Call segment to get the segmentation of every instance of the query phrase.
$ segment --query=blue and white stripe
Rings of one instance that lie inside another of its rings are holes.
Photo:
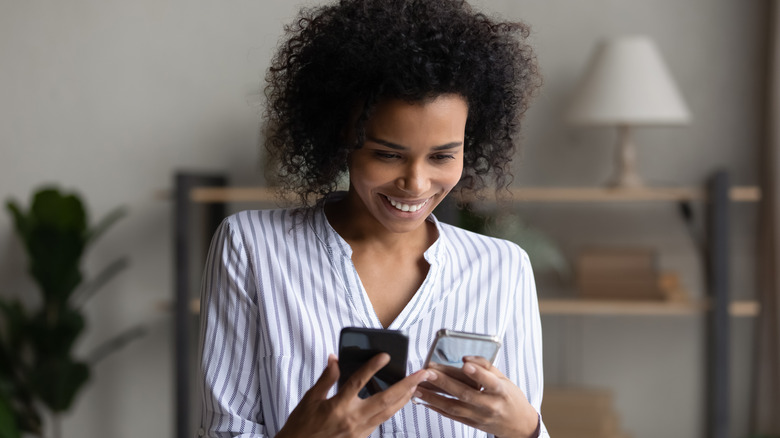
[[[257,210],[238,213],[225,219],[212,240],[203,279],[201,309],[200,381],[202,392],[201,433],[209,437],[272,437],[279,431],[298,402],[321,375],[330,353],[337,353],[339,331],[345,326],[382,327],[351,261],[351,248],[330,226],[320,207],[304,217],[294,217],[291,210]],[[502,338],[502,350],[495,365],[522,389],[538,412],[543,392],[541,329],[536,292],[530,263],[525,252],[512,242],[482,236],[431,219],[439,231],[439,239],[424,253],[430,265],[428,275],[408,305],[388,328],[407,331],[411,343],[407,367],[409,374],[421,368],[434,335],[441,328],[498,335]],[[448,419],[424,407],[410,403],[372,433],[370,437],[487,437],[485,433]]]

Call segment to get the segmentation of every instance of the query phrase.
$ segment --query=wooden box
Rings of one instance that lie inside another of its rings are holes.
[[[606,389],[592,388],[584,388],[550,387],[545,389],[541,411],[542,418],[551,436],[555,438],[624,438],[628,436],[622,429],[619,416],[614,407],[612,393]]]
[[[576,266],[577,284],[578,293],[583,298],[612,299],[654,300],[665,299],[658,285],[658,278],[657,255],[654,249],[646,248],[608,248],[589,248],[582,251],[579,255]]]

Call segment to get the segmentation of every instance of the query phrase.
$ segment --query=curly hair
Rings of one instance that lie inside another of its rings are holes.
[[[426,101],[443,94],[458,94],[466,100],[469,112],[465,130],[464,173],[459,186],[461,191],[475,192],[487,186],[486,177],[492,173],[497,189],[507,187],[511,181],[510,162],[515,152],[515,141],[521,118],[540,82],[535,55],[526,41],[530,29],[523,23],[496,20],[474,10],[464,0],[341,0],[335,4],[304,9],[292,24],[285,26],[286,38],[273,59],[266,77],[267,85],[265,91],[268,102],[265,114],[266,148],[271,158],[278,164],[277,177],[282,189],[296,193],[304,205],[335,190],[347,169],[347,156],[352,149],[361,147],[365,136],[364,126],[376,104],[383,99],[401,99],[411,102]],[[353,119],[356,141],[346,145],[344,132]]]

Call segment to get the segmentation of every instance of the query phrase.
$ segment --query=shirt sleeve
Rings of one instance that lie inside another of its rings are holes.
[[[504,336],[504,350],[507,372],[507,377],[520,387],[530,403],[538,412],[540,425],[538,438],[550,438],[540,413],[544,387],[542,349],[542,328],[535,282],[530,261],[526,253],[522,250],[519,281],[512,300],[514,304],[512,308],[513,312]]]
[[[205,267],[201,288],[201,306],[199,360],[199,383],[201,394],[201,417],[199,435],[214,438],[234,437],[251,438],[266,437],[261,402],[261,386],[258,374],[259,348],[257,297],[254,274],[247,251],[240,234],[227,218],[220,226],[212,239]]]

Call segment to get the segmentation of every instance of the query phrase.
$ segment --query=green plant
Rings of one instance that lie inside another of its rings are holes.
[[[76,358],[72,349],[87,325],[82,308],[87,299],[127,266],[127,259],[122,257],[110,264],[91,281],[84,281],[80,266],[85,252],[105,231],[125,214],[122,208],[115,210],[93,227],[89,226],[85,206],[77,195],[60,193],[57,188],[45,188],[34,193],[29,211],[24,211],[13,199],[6,204],[13,218],[16,232],[28,256],[29,273],[41,292],[39,299],[24,302],[37,301],[37,306],[30,309],[18,299],[0,299],[0,438],[18,438],[22,432],[43,437],[42,406],[50,415],[54,437],[60,435],[59,416],[70,408],[76,396],[89,379],[91,365],[104,355],[143,333],[142,328],[135,328],[102,345],[85,358]]]
[[[553,240],[542,232],[526,224],[518,214],[506,211],[487,213],[480,213],[468,208],[459,210],[458,225],[463,228],[483,234],[508,240],[519,244],[529,255],[535,272],[548,271],[553,272],[562,279],[568,279],[571,275],[571,268],[566,258]]]

